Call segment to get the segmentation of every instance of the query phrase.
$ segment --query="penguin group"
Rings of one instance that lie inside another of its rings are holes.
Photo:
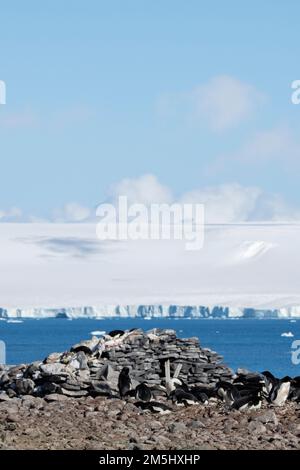
[[[215,388],[217,396],[222,399],[222,400],[229,409],[234,409],[242,411],[245,410],[256,410],[261,407],[263,396],[263,390],[264,380],[259,376],[254,375],[240,375],[233,380],[233,383],[222,381],[218,382]]]
[[[165,371],[165,378],[162,386],[150,386],[144,381],[133,387],[129,367],[123,367],[118,377],[118,388],[120,399],[127,400],[131,398],[136,400],[135,404],[140,410],[163,414],[169,413],[173,410],[172,406],[185,407],[199,405],[205,406],[213,402],[222,401],[227,409],[240,410],[258,410],[264,401],[274,406],[281,406],[288,400],[300,402],[300,376],[292,378],[287,376],[280,379],[275,377],[271,372],[252,373],[247,371],[240,372],[234,376],[230,382],[221,380],[212,386],[207,385],[199,386],[190,386],[180,378],[182,365],[178,364],[172,377],[170,371],[170,361],[168,360],[164,363]],[[104,393],[107,389],[107,395],[113,395],[107,383],[108,367],[104,366],[97,374],[97,379],[103,381],[102,389]],[[121,337],[123,332],[118,331],[112,332],[111,337]],[[157,401],[159,396],[165,396],[166,402]]]
[[[265,380],[265,387],[268,395],[267,400],[277,406],[281,406],[288,400],[300,403],[300,375],[293,378],[286,376],[280,379],[277,378],[272,374],[268,371],[264,371],[262,374]]]
[[[171,409],[165,404],[154,400],[153,390],[144,382],[140,383],[133,389],[131,388],[132,382],[129,373],[129,367],[124,367],[121,371],[119,375],[118,382],[118,387],[120,398],[124,399],[132,397],[139,401],[134,404],[143,411],[150,411],[154,413],[166,414],[171,412]]]
[[[218,397],[222,399],[229,408],[240,410],[252,410],[259,409],[264,401],[273,406],[283,406],[288,400],[300,402],[300,377],[293,378],[286,376],[280,379],[276,377],[269,371],[264,371],[259,374],[251,373],[241,373],[235,377],[232,383],[220,381],[216,386],[216,390]]]
[[[131,397],[138,400],[135,404],[137,407],[143,410],[148,410],[154,413],[166,414],[171,412],[172,408],[166,404],[155,400],[155,395],[159,392],[158,394],[165,393],[166,397],[173,405],[182,406],[188,406],[200,404],[208,404],[208,401],[212,394],[211,390],[201,387],[196,387],[190,388],[183,380],[179,379],[179,374],[182,366],[178,365],[172,378],[170,376],[170,364],[168,360],[165,365],[165,387],[151,387],[145,382],[140,383],[133,390],[131,387],[132,382],[130,376],[128,367],[124,367],[119,374],[118,382],[119,396],[124,399]]]
[[[273,406],[281,406],[285,404],[287,400],[300,402],[300,377],[293,378],[286,376],[280,379],[275,377],[269,370],[258,374],[248,372],[239,374],[235,376],[232,382],[220,381],[213,387],[204,386],[200,387],[189,387],[182,381],[177,378],[170,382],[174,389],[170,392],[169,396],[176,405],[187,406],[201,404],[207,405],[211,399],[221,399],[228,409],[245,410],[258,410],[262,405],[263,401]]]

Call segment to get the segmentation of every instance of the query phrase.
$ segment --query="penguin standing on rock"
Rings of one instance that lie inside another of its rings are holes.
[[[263,378],[264,382],[264,392],[269,395],[270,394],[273,387],[278,384],[279,381],[278,380],[271,372],[267,371],[264,371],[260,373]]]
[[[130,390],[131,386],[131,379],[129,375],[129,369],[128,367],[124,367],[121,371],[118,380],[118,387],[121,398],[123,398],[127,395]]]
[[[283,379],[279,380],[277,384],[274,385],[270,393],[269,398],[273,405],[278,406],[282,406],[286,401],[289,395],[290,391],[291,381],[292,379],[289,377],[284,377]]]

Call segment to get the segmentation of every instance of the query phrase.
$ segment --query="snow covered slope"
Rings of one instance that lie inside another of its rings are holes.
[[[54,316],[64,308],[77,307],[71,315],[135,315],[139,308],[145,310],[142,316],[161,315],[175,315],[174,307],[179,316],[186,316],[188,310],[181,306],[197,306],[188,311],[194,316],[201,316],[200,306],[208,307],[211,313],[215,306],[229,307],[230,316],[252,315],[251,309],[270,311],[273,316],[279,308],[282,316],[300,316],[300,225],[284,225],[270,226],[266,225],[212,226],[206,228],[204,246],[200,251],[186,251],[184,241],[113,241],[101,242],[97,240],[95,224],[0,224],[0,306],[4,309],[2,313],[27,316],[50,314]]]

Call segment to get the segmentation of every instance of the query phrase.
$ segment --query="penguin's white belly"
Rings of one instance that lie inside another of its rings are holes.
[[[281,385],[278,391],[276,399],[272,402],[276,406],[281,406],[285,403],[287,398],[289,394],[290,388],[290,382],[286,382]]]

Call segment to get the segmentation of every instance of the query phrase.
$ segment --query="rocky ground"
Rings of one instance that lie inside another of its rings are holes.
[[[174,412],[166,415],[154,414],[138,410],[130,400],[126,402],[119,399],[108,399],[104,397],[69,398],[59,395],[47,399],[30,396],[9,399],[0,403],[0,449],[109,449],[125,450],[134,449],[151,450],[192,449],[300,449],[300,405],[288,402],[284,407],[274,408],[265,406],[259,411],[243,412],[232,410],[227,412],[222,403],[213,403],[206,406],[198,405],[182,408],[174,407]]]

